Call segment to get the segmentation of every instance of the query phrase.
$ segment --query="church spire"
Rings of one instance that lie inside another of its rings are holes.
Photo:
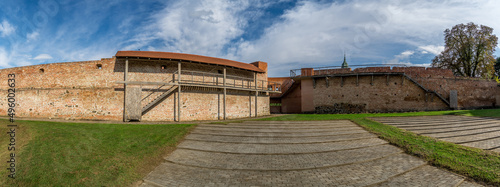
[[[347,62],[346,61],[346,57],[344,52],[344,60],[342,64],[341,68],[349,68]]]

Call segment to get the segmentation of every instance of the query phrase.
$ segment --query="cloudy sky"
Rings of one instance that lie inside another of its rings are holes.
[[[434,56],[444,49],[443,31],[457,24],[472,22],[493,27],[495,35],[500,36],[500,1],[490,0],[444,0],[429,1],[409,0],[356,0],[352,1],[310,0],[299,1],[287,0],[170,0],[161,1],[151,0],[136,1],[130,0],[17,0],[0,2],[0,68],[5,68],[45,63],[90,60],[112,57],[118,50],[165,51],[196,54],[230,59],[244,62],[265,61],[269,63],[270,76],[287,76],[290,69],[305,67],[338,66],[342,63],[344,51],[350,65],[399,63],[417,65],[428,65]],[[500,56],[498,48],[495,56]]]

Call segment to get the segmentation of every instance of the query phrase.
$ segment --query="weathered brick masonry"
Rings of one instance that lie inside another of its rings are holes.
[[[119,84],[115,82],[124,80],[125,60],[114,57],[93,61],[56,63],[4,69],[0,70],[0,74],[7,82],[7,74],[16,73],[16,114],[20,117],[76,119],[101,120],[122,120],[124,113],[124,84]],[[181,120],[217,120],[223,117],[223,94],[222,89],[193,86],[182,86],[180,99],[181,115]],[[267,80],[267,64],[263,62],[258,62],[253,65],[263,69],[260,73],[224,65],[186,61],[182,63],[182,69],[181,80],[195,80],[210,79],[222,84],[223,80],[222,76],[215,78],[212,74],[220,74],[225,67],[228,76],[226,82],[230,85],[255,87],[255,74],[257,80]],[[129,60],[128,81],[155,82],[173,82],[177,77],[178,60],[171,59],[155,60],[142,58]],[[226,119],[255,116],[255,92],[228,89],[226,97]],[[173,91],[170,95],[142,115],[142,121],[174,121],[178,93]],[[138,87],[142,90],[141,95],[141,108],[172,87],[171,85],[128,85],[129,88]],[[257,104],[258,116],[269,115],[269,95],[265,92],[259,92]],[[0,115],[7,115],[7,100],[3,98],[0,102]],[[257,81],[257,86],[267,89],[268,82]],[[7,83],[0,85],[0,91],[7,93]],[[199,72],[190,74],[186,72]],[[207,73],[204,77],[201,73]]]
[[[311,68],[302,68],[300,76],[292,78],[295,82],[291,89],[276,97],[270,97],[275,102],[281,102],[281,113],[348,113],[371,112],[394,112],[450,109],[450,92],[453,90],[457,91],[457,109],[464,109],[498,107],[500,89],[495,81],[481,79],[457,77],[449,70],[435,68],[413,67],[370,67],[351,70],[350,68],[336,69],[325,69],[315,70]]]

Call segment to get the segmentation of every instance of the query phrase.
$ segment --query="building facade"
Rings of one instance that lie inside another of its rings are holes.
[[[152,121],[218,120],[269,115],[269,93],[277,93],[267,87],[271,84],[267,79],[267,62],[255,62],[250,64],[217,58],[196,55],[164,52],[136,51],[118,51],[115,57],[92,61],[57,63],[11,68],[0,70],[0,75],[6,77],[13,72],[16,76],[16,116],[21,117],[99,120]],[[0,101],[0,115],[7,115],[7,99]],[[7,93],[7,84],[3,84],[0,89]]]
[[[299,70],[292,70],[291,78],[269,78],[270,81],[276,81],[282,84],[282,93],[271,94],[271,102],[275,107],[271,110],[283,113],[353,113],[376,112],[399,112],[458,109],[492,108],[500,106],[499,96],[500,89],[495,81],[476,78],[467,78],[454,76],[451,70],[435,68],[415,67],[368,67],[352,69],[348,68],[322,68],[318,69],[308,68],[303,68]]]

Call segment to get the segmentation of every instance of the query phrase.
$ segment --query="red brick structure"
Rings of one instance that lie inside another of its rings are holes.
[[[274,92],[268,89],[267,72],[267,62],[258,62],[250,64],[223,59],[203,56],[177,53],[134,51],[120,51],[112,58],[105,58],[100,60],[90,61],[45,64],[4,69],[0,70],[0,74],[7,82],[7,74],[16,73],[16,116],[21,117],[98,120],[125,120],[164,121],[211,120],[261,116],[269,114],[269,94]],[[0,103],[0,115],[7,115],[7,102],[4,98]],[[1,90],[6,94],[8,88],[6,83],[0,86]]]
[[[288,89],[283,89],[281,94],[271,94],[271,102],[278,103],[282,107],[273,110],[282,113],[351,113],[374,112],[395,112],[414,111],[460,109],[487,108],[498,107],[499,103],[500,88],[495,81],[473,78],[455,77],[451,70],[436,68],[414,67],[368,67],[364,68],[356,68],[320,69],[304,68],[300,70],[300,74],[288,79],[294,84]],[[269,80],[278,80],[285,82],[283,78],[275,79],[270,77]],[[457,93],[455,97],[453,93]]]

